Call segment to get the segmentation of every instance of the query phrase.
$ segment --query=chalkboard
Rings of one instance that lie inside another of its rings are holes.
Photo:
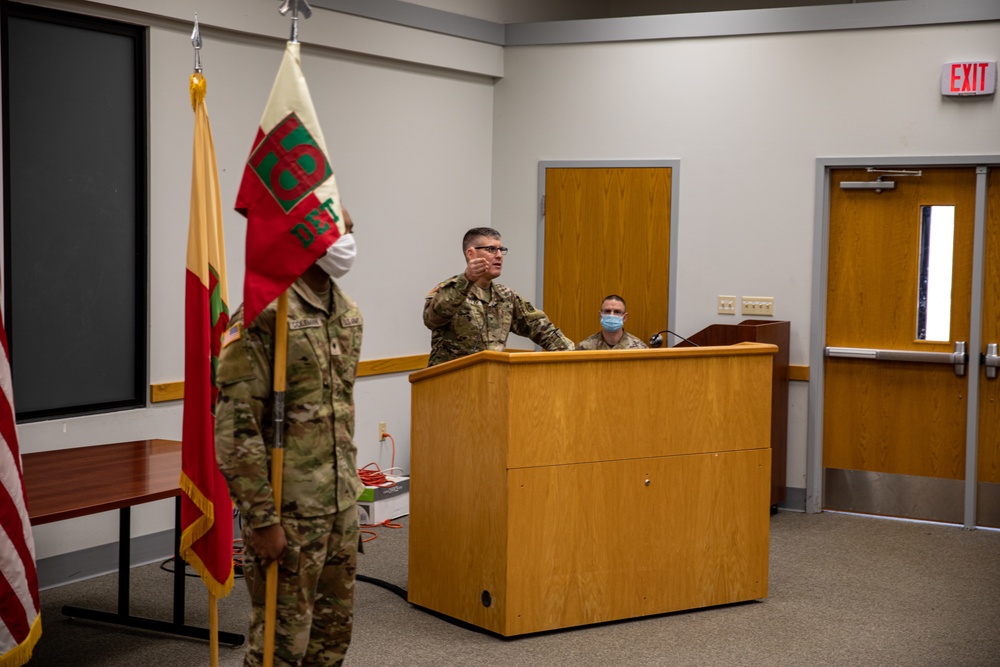
[[[17,417],[19,421],[83,414],[145,405],[147,380],[147,250],[146,37],[139,27],[11,3],[5,16],[4,63],[4,288]]]

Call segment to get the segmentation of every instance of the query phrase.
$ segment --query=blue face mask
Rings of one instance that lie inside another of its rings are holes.
[[[604,330],[610,332],[616,332],[623,327],[623,316],[607,315],[601,314],[601,325]]]

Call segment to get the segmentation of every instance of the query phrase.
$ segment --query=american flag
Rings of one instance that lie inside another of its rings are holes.
[[[33,648],[41,634],[41,621],[33,539],[26,505],[21,460],[16,433],[8,345],[3,323],[0,316],[0,340],[4,353],[0,361],[0,455],[0,621],[0,667],[20,667],[30,660]]]

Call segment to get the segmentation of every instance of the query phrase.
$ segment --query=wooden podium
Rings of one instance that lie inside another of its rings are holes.
[[[771,383],[773,345],[746,343],[734,346],[645,350],[532,353],[485,352],[413,373],[408,601],[504,636],[509,636],[767,597],[768,576]]]
[[[790,322],[777,320],[755,320],[749,319],[736,324],[713,324],[688,337],[691,342],[701,346],[732,345],[743,342],[754,342],[767,343],[777,346],[777,353],[773,356],[771,437],[772,460],[771,465],[771,492],[770,503],[774,512],[786,496],[787,443],[788,421]],[[684,347],[688,343],[680,342],[676,347]]]

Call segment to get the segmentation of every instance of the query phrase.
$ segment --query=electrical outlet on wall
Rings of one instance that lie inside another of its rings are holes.
[[[719,295],[717,299],[717,312],[720,314],[729,314],[736,315],[736,305],[737,297],[733,295]]]
[[[774,312],[774,297],[742,296],[742,315],[768,316],[773,316]]]

